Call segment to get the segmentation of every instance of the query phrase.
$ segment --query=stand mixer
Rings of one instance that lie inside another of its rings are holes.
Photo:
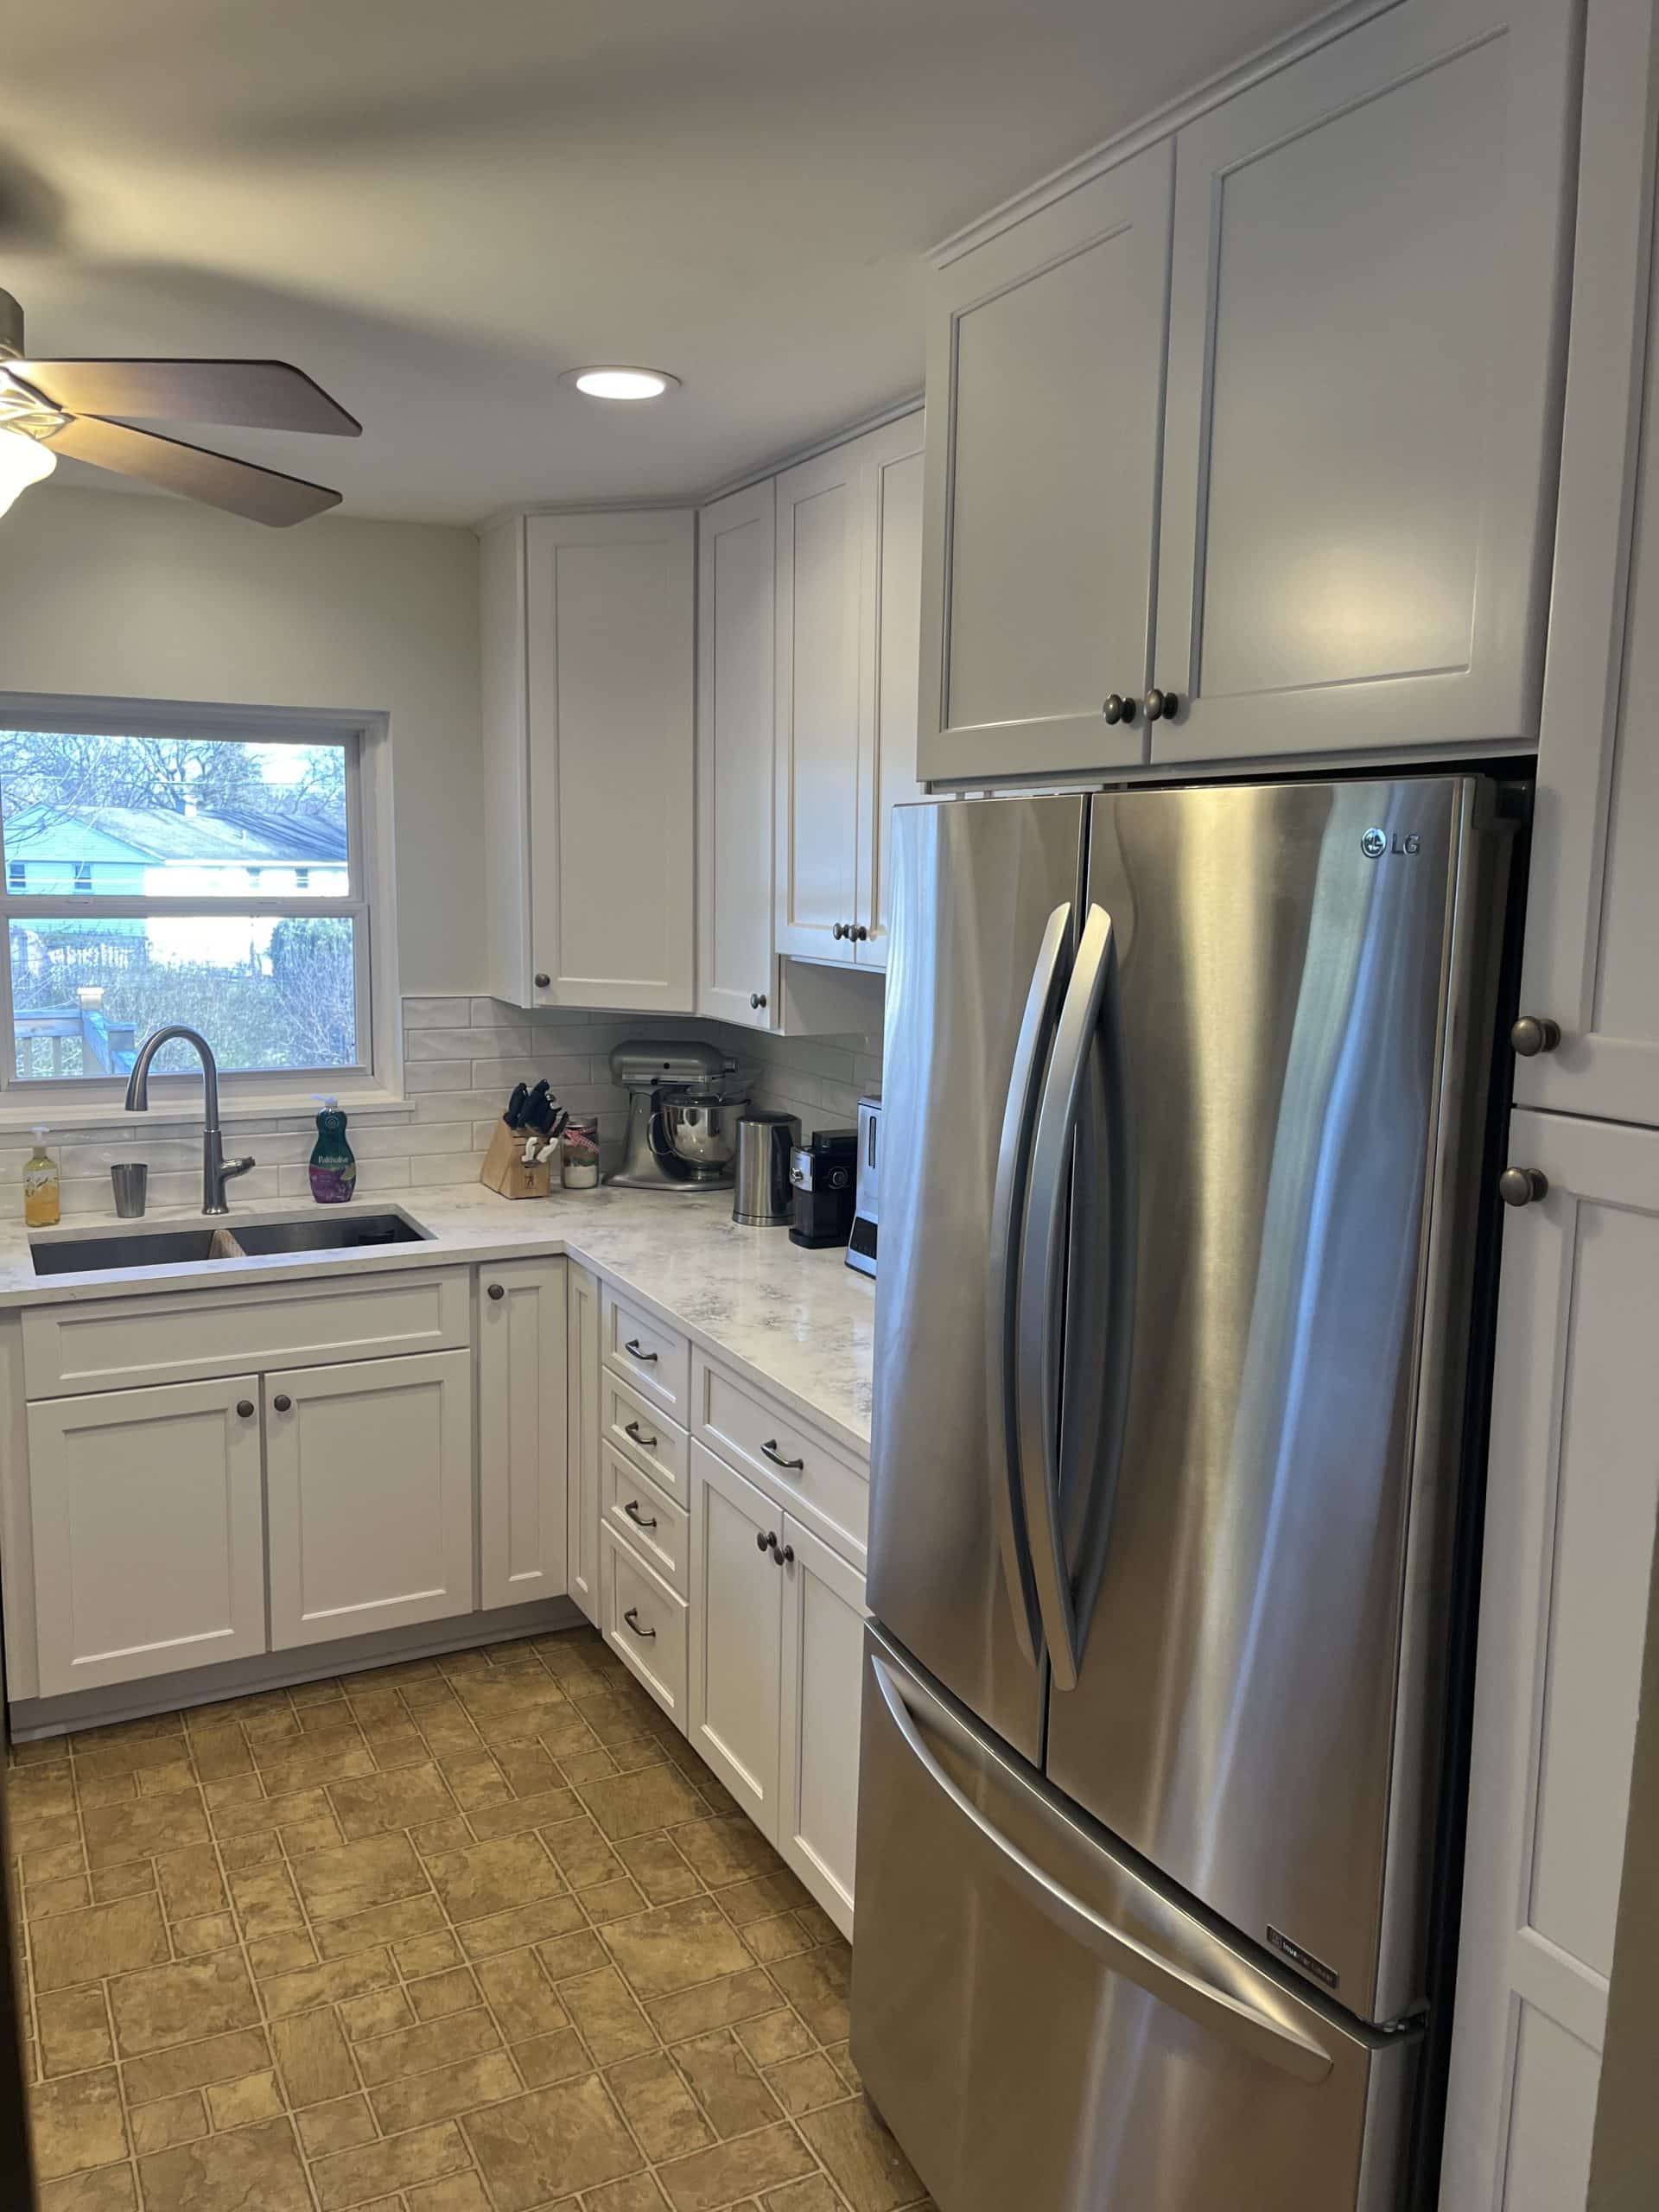
[[[669,1191],[715,1190],[731,1186],[737,1120],[748,1103],[747,1084],[738,1077],[735,1062],[702,1040],[627,1040],[613,1048],[609,1059],[613,1079],[630,1094],[624,1165],[609,1180],[616,1187]]]

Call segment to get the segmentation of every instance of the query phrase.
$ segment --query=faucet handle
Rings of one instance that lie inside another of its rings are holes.
[[[221,1179],[226,1180],[244,1174],[253,1169],[257,1163],[253,1155],[246,1155],[225,1163],[221,1170]]]

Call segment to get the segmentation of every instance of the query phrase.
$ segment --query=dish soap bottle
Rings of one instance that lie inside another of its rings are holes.
[[[35,1149],[25,1164],[23,1176],[25,1224],[32,1229],[55,1226],[60,1219],[60,1169],[46,1149],[47,1128],[43,1126],[34,1128]]]
[[[333,1096],[321,1098],[322,1109],[316,1116],[318,1138],[309,1160],[309,1181],[312,1196],[318,1204],[347,1204],[354,1195],[357,1166],[346,1136],[346,1116]]]

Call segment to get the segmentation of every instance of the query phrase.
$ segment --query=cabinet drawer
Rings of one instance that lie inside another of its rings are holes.
[[[645,1471],[658,1486],[682,1504],[685,1503],[688,1438],[685,1428],[663,1414],[622,1378],[607,1372],[604,1377],[602,1431],[606,1441],[626,1459]]]
[[[607,1445],[603,1449],[602,1509],[606,1523],[682,1597],[689,1597],[688,1546],[689,1516],[685,1510],[668,1499],[652,1481],[620,1454]]]
[[[690,1397],[690,1344],[686,1339],[605,1286],[602,1291],[602,1340],[606,1366],[631,1382],[652,1408],[668,1413],[683,1425]]]
[[[687,1604],[637,1558],[607,1524],[601,1527],[601,1629],[607,1642],[672,1719],[684,1730],[687,1671]]]
[[[699,1356],[695,1363],[695,1436],[793,1512],[800,1512],[813,1529],[862,1567],[867,1535],[869,1486],[866,1474],[750,1388]]]
[[[461,1348],[470,1344],[470,1300],[467,1269],[452,1269],[258,1285],[232,1292],[202,1289],[25,1309],[22,1320],[26,1390],[31,1400],[177,1381]]]

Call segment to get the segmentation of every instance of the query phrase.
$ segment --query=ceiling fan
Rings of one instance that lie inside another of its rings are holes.
[[[302,371],[276,360],[159,359],[36,359],[24,355],[22,309],[10,295],[0,289],[0,516],[26,486],[50,474],[60,453],[275,527],[295,524],[340,503],[340,493],[325,486],[131,426],[130,420],[180,420],[355,437],[362,426]]]

